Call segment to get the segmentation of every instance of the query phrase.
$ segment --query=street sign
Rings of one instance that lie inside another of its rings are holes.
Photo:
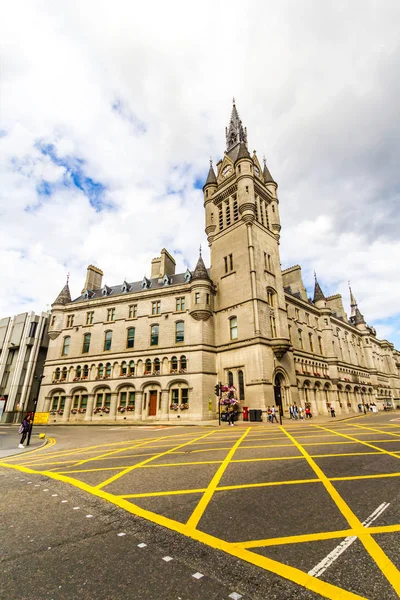
[[[48,424],[49,416],[50,413],[48,412],[36,412],[34,418],[34,424],[37,425],[46,425]]]

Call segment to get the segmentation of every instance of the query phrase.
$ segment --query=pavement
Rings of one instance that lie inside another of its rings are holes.
[[[0,597],[9,600],[68,599],[72,598],[182,600],[198,599],[310,600],[315,598],[389,600],[400,597],[400,557],[398,553],[400,525],[400,418],[394,412],[344,420],[330,419],[278,424],[239,423],[237,427],[127,427],[75,428],[58,426],[48,428],[49,445],[26,455],[10,457],[0,463],[0,498],[2,509],[0,532],[5,540],[0,573]],[[29,589],[22,591],[23,572],[29,565]]]
[[[14,425],[0,425],[0,460],[6,457],[14,455],[20,455],[43,446],[46,444],[46,440],[38,437],[40,430],[31,435],[30,445],[20,450],[18,447],[21,436],[18,432],[19,425],[12,424]]]

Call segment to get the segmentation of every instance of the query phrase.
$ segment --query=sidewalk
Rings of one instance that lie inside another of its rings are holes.
[[[40,439],[35,435],[33,433],[29,446],[22,449],[17,448],[20,436],[15,436],[14,434],[10,434],[0,448],[0,461],[4,458],[17,455],[24,454],[44,446],[47,442],[46,438]]]

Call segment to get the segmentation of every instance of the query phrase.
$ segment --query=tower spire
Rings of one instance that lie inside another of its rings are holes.
[[[352,290],[350,284],[350,280],[348,283],[349,286],[350,296],[351,313],[350,320],[354,325],[365,324],[365,320],[358,307],[357,301],[356,300],[352,292]]]
[[[350,294],[350,299],[351,313],[351,317],[355,317],[357,306],[357,302],[352,292],[350,281],[348,281],[349,290]]]
[[[65,285],[61,291],[52,305],[52,306],[55,305],[59,304],[64,305],[70,302],[71,302],[71,296],[69,286],[69,274],[68,272],[66,284]]]
[[[314,295],[313,300],[314,304],[319,301],[325,301],[326,299],[318,282],[317,277],[315,271],[314,272],[315,285],[314,288]]]
[[[233,103],[231,116],[230,120],[229,127],[225,129],[226,139],[226,151],[229,152],[237,143],[244,142],[247,146],[247,129],[243,127],[242,122],[240,118],[236,107],[235,98],[233,98]]]

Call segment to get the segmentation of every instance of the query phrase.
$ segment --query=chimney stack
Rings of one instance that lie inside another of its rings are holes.
[[[86,290],[90,290],[94,291],[100,289],[102,286],[102,281],[103,271],[100,269],[90,264],[87,269],[87,273],[86,278],[85,285],[82,291],[83,294]]]

